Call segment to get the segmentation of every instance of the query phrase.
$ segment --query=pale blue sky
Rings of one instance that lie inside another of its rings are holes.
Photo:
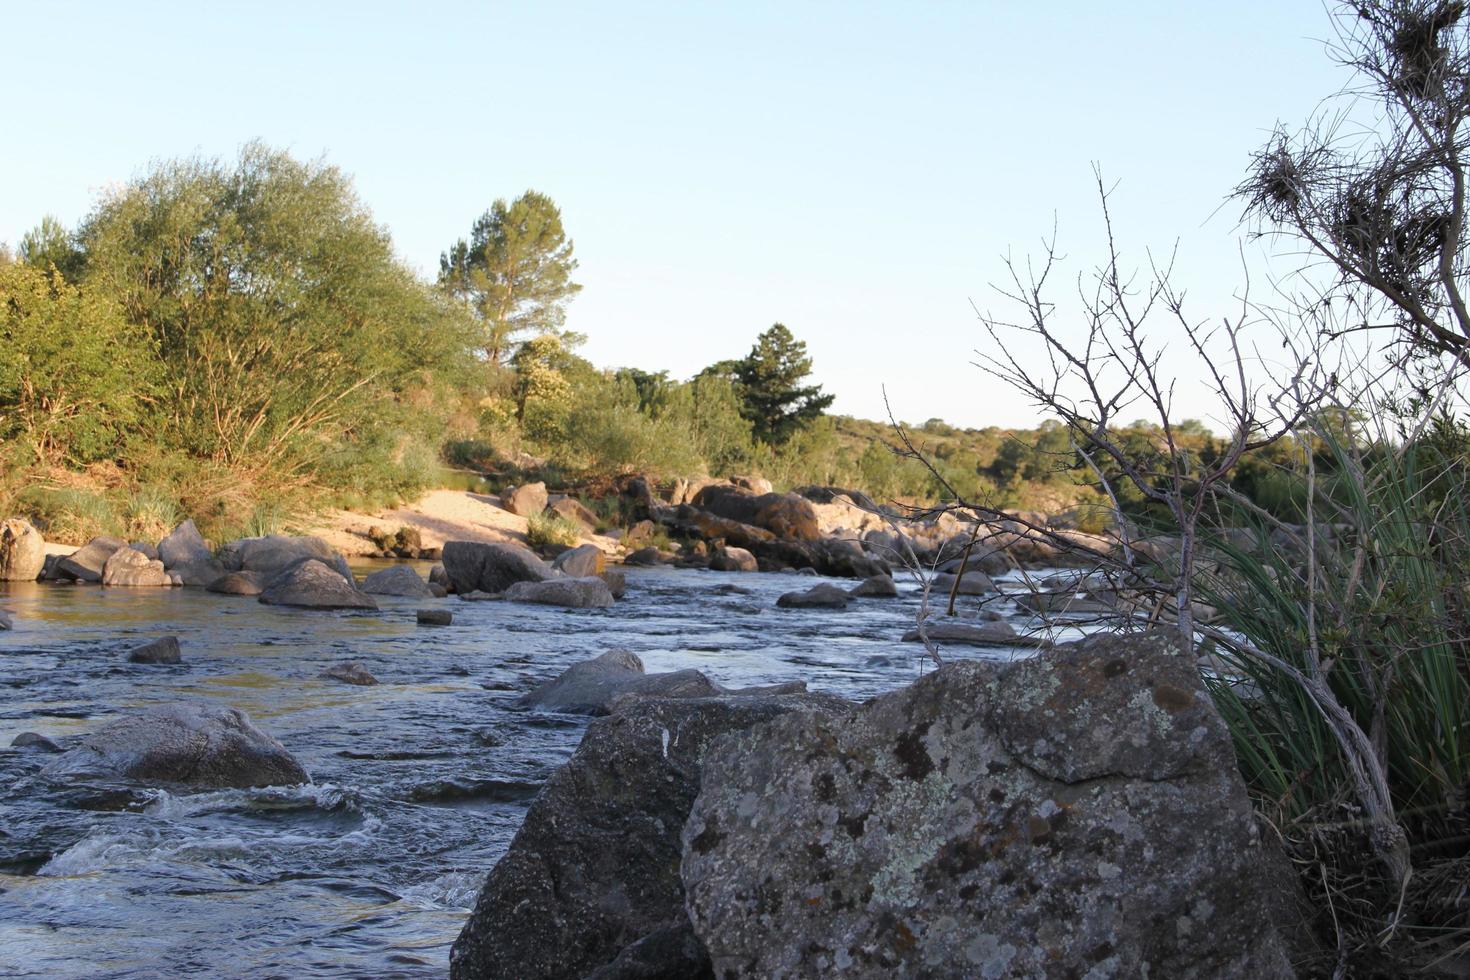
[[[108,185],[127,180],[151,159],[199,153],[228,156],[252,138],[342,166],[410,265],[432,276],[439,252],[496,198],[534,187],[556,199],[576,245],[584,291],[571,307],[568,325],[590,336],[584,353],[600,366],[631,364],[687,376],[714,360],[743,354],[759,331],[779,319],[806,340],[839,411],[878,418],[884,384],[902,418],[941,416],[966,425],[1031,423],[1036,412],[968,364],[983,338],[968,302],[990,306],[1003,252],[1032,250],[1057,215],[1064,249],[1076,264],[1095,255],[1098,226],[1091,162],[1122,183],[1113,206],[1124,244],[1136,254],[1181,240],[1181,277],[1200,316],[1225,306],[1239,279],[1235,205],[1215,213],[1273,123],[1300,120],[1345,79],[1321,50],[1329,19],[1319,3],[764,3],[42,3],[3,3],[7,96],[0,170],[0,240],[14,241],[48,211],[72,225]],[[1207,410],[1185,399],[1179,415]]]

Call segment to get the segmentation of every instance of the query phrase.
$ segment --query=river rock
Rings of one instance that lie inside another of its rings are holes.
[[[445,569],[454,592],[462,594],[477,591],[501,593],[517,582],[540,582],[556,577],[556,573],[543,561],[527,549],[513,544],[451,541],[444,545],[442,558]]]
[[[550,512],[574,520],[590,531],[594,530],[599,523],[597,515],[575,498],[567,496],[563,496],[550,504],[546,509]]]
[[[214,556],[211,548],[199,532],[191,518],[183,522],[160,541],[157,549],[159,558],[170,571],[180,566],[211,562]]]
[[[453,621],[453,615],[451,611],[446,609],[427,608],[416,610],[416,621],[418,625],[437,626],[450,626]]]
[[[1056,977],[1285,978],[1293,975],[1268,910],[1262,879],[1263,850],[1226,729],[1201,685],[1194,660],[1167,635],[1098,637],[1011,665],[969,661],[948,664],[918,682],[835,717],[778,718],[740,739],[726,738],[706,751],[701,792],[685,825],[682,873],[691,920],[719,978],[791,976],[894,977]]]
[[[709,563],[710,568],[717,571],[750,572],[758,571],[759,567],[757,560],[751,552],[743,548],[731,546],[717,548]]]
[[[615,599],[619,600],[623,598],[627,590],[627,577],[621,570],[610,569],[600,573],[598,577],[602,579]]]
[[[45,561],[45,545],[43,535],[26,521],[17,517],[0,522],[0,581],[35,581],[41,574]]]
[[[754,494],[741,488],[728,485],[711,485],[699,491],[694,500],[694,506],[718,517],[767,530],[780,539],[799,541],[816,541],[822,537],[816,511],[810,501],[794,493],[774,493]]]
[[[306,783],[309,778],[300,765],[279,742],[255,726],[243,711],[201,703],[183,703],[155,707],[117,720],[88,735],[41,771],[48,777],[88,776],[123,777],[152,782],[175,782],[207,787],[241,787]]]
[[[374,599],[346,583],[339,572],[314,559],[309,559],[292,566],[268,582],[259,596],[259,601],[265,604],[322,609],[378,609]]]
[[[585,544],[562,552],[550,563],[553,569],[571,577],[583,577],[599,575],[606,570],[606,559],[603,553],[595,544]]]
[[[506,599],[513,602],[533,603],[574,608],[606,608],[614,605],[614,597],[607,583],[601,577],[589,576],[578,578],[556,578],[541,582],[518,582],[510,586],[504,593]]]
[[[842,609],[846,607],[851,598],[848,592],[835,586],[823,583],[805,591],[782,594],[777,601],[777,607],[802,609],[813,608]]]
[[[75,552],[60,559],[56,565],[57,575],[79,581],[98,583],[102,582],[104,567],[107,561],[118,549],[126,547],[126,542],[119,538],[110,536],[101,536],[94,538]]]
[[[624,564],[636,566],[656,566],[664,563],[664,558],[658,548],[650,546],[633,551],[624,560]]]
[[[182,586],[207,588],[227,572],[222,562],[211,556],[202,558],[169,566],[165,563],[171,575],[177,575]],[[242,574],[256,574],[254,573],[238,573]]]
[[[889,598],[896,598],[899,594],[897,586],[893,578],[889,575],[880,574],[866,579],[857,586],[850,590],[849,594],[854,597]]]
[[[64,750],[55,742],[47,737],[34,732],[24,732],[15,736],[10,743],[11,747],[18,749],[28,749],[34,751],[50,753],[60,753]]]
[[[516,515],[528,518],[541,513],[547,507],[548,497],[545,482],[535,482],[507,490],[501,495],[502,505],[505,509]]]
[[[434,596],[429,584],[409,565],[394,565],[369,574],[363,581],[360,588],[362,592],[370,594],[425,598]]]
[[[221,594],[247,596],[259,596],[264,588],[263,576],[255,572],[237,571],[221,574],[206,585],[207,591]]]
[[[130,650],[128,656],[129,662],[145,664],[177,664],[181,662],[181,654],[179,640],[174,636],[164,636]]]
[[[447,590],[451,589],[451,583],[447,573],[442,563],[436,563],[430,569],[428,575],[428,582],[432,585],[436,585]]]
[[[102,584],[109,587],[167,587],[173,584],[161,561],[150,559],[144,554],[130,547],[122,547],[113,552],[104,562]]]
[[[320,674],[321,678],[338,680],[355,686],[369,686],[378,685],[378,681],[361,662],[352,661],[332,665]]]
[[[631,692],[658,697],[701,697],[718,695],[722,690],[702,673],[693,669],[648,675],[640,658],[633,652],[618,650],[573,665],[557,677],[541,684],[517,700],[516,707],[576,714],[605,714],[614,697]]]
[[[1050,645],[1046,639],[1020,634],[1006,622],[996,621],[974,624],[946,618],[938,621],[931,620],[925,627],[930,640],[937,643],[953,643],[978,646],[1034,647],[1044,647]],[[904,633],[902,638],[903,642],[914,642],[922,640],[916,627]]]
[[[244,539],[229,543],[224,550],[226,568],[230,569],[260,572],[268,584],[273,578],[307,560],[315,560],[334,571],[350,586],[356,588],[355,580],[344,558],[322,539],[314,536],[272,536]]]
[[[958,576],[944,573],[934,575],[931,584],[931,597],[947,596],[953,592],[959,595],[972,596],[989,595],[998,591],[989,576],[977,569],[971,569]]]
[[[641,699],[590,725],[575,755],[552,775],[528,811],[507,853],[490,872],[450,956],[450,976],[456,980],[538,980],[595,976],[697,978],[706,975],[702,961],[691,969],[688,942],[668,941],[687,922],[679,873],[681,826],[699,790],[700,764],[709,743],[722,734],[745,729],[784,714],[839,710],[846,702],[820,695],[758,698]],[[655,935],[660,936],[622,959],[646,958],[665,945],[648,972],[595,974],[629,947]]]

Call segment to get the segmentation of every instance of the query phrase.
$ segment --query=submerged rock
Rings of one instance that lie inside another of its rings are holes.
[[[451,611],[446,609],[431,609],[420,609],[416,611],[416,621],[418,625],[445,626],[452,625],[453,615]]]
[[[512,544],[454,541],[444,544],[442,559],[446,574],[454,592],[462,594],[478,591],[500,594],[517,582],[540,582],[556,577],[556,573],[543,561],[527,549]]]
[[[269,582],[259,596],[259,601],[265,604],[322,609],[377,609],[377,603],[372,598],[346,583],[338,572],[317,560],[308,560],[291,567]]]
[[[823,583],[801,592],[784,593],[777,601],[777,607],[803,609],[812,608],[845,609],[851,599],[849,593],[835,586]]]
[[[0,522],[0,581],[34,581],[40,576],[45,564],[45,543],[42,534],[27,521],[16,517]]]
[[[701,760],[714,738],[792,712],[836,711],[847,703],[825,696],[801,695],[765,698],[639,699],[610,717],[593,722],[573,758],[554,773],[533,802],[507,853],[488,875],[475,907],[451,951],[450,974],[454,980],[544,980],[588,977],[701,977],[703,966],[698,944],[685,933],[684,896],[679,876],[680,828],[699,790]],[[641,961],[648,972],[628,972]]]
[[[426,598],[435,595],[429,583],[419,576],[416,570],[407,565],[395,565],[369,574],[362,582],[360,589],[363,593],[396,596]]]
[[[332,679],[358,686],[367,686],[378,685],[378,681],[361,662],[352,661],[333,665],[320,674],[321,678]]]
[[[88,735],[41,770],[47,777],[108,776],[216,787],[238,787],[307,783],[307,773],[281,744],[251,723],[247,715],[239,710],[198,703],[164,705],[117,720]]]
[[[1293,975],[1268,912],[1260,876],[1263,852],[1227,732],[1199,680],[1193,659],[1165,636],[1096,638],[1012,665],[960,661],[839,717],[780,717],[739,739],[727,738],[705,752],[701,793],[684,828],[682,872],[690,918],[720,978],[788,976],[923,977],[1151,976],[1193,978],[1284,978]]]
[[[553,605],[574,608],[606,608],[614,605],[614,597],[607,583],[600,577],[591,576],[582,578],[556,578],[541,582],[516,582],[505,591],[505,597],[508,601]]]
[[[174,636],[164,636],[130,650],[128,656],[129,662],[147,664],[177,664],[181,662],[181,654],[179,640]]]

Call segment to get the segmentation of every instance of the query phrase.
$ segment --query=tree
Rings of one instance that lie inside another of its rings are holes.
[[[18,255],[22,261],[43,271],[56,269],[69,278],[75,278],[81,268],[82,256],[72,236],[57,218],[48,214],[43,217],[40,223],[21,238]]]
[[[440,285],[469,306],[481,325],[481,347],[489,361],[499,363],[509,356],[519,337],[561,332],[565,319],[565,306],[583,287],[570,279],[578,264],[573,255],[573,242],[565,236],[559,209],[549,197],[530,189],[510,204],[499,198],[474,224],[469,240],[461,239],[441,256]]]
[[[821,416],[834,400],[834,396],[822,393],[821,386],[801,386],[801,382],[811,374],[812,361],[803,342],[798,341],[785,325],[777,323],[758,337],[749,354],[739,361],[718,363],[705,373],[729,377],[736,382],[743,402],[742,413],[751,423],[756,438],[770,445],[780,445]]]
[[[1327,335],[1363,330],[1384,333],[1403,361],[1446,356],[1470,368],[1470,310],[1463,290],[1470,236],[1466,220],[1466,125],[1470,120],[1470,23],[1461,0],[1359,0],[1339,4],[1335,15],[1338,37],[1331,53],[1359,79],[1295,135],[1279,129],[1255,156],[1247,179],[1237,188],[1250,216],[1260,220],[1267,231],[1296,238],[1338,275],[1335,284],[1312,284],[1298,311],[1316,320]],[[1374,105],[1375,124],[1345,132],[1346,106],[1365,97]]]

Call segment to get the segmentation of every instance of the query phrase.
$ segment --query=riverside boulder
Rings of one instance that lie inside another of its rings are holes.
[[[110,536],[100,536],[94,538],[75,552],[58,560],[56,564],[57,576],[83,582],[100,583],[103,578],[104,567],[108,559],[119,549],[126,547],[126,542],[119,538]]]
[[[507,490],[502,495],[502,506],[511,513],[528,518],[541,513],[546,507],[549,499],[545,482],[535,482]]]
[[[1226,729],[1201,685],[1193,657],[1168,636],[1098,637],[1011,665],[953,662],[911,685],[837,716],[779,717],[741,738],[727,737],[706,750],[699,796],[684,827],[682,872],[691,922],[720,978],[787,976],[918,977],[1152,976],[1190,978],[1282,978],[1293,976],[1262,888],[1263,850]]]
[[[517,582],[540,582],[556,577],[556,572],[526,548],[511,544],[456,541],[449,541],[444,545],[441,559],[453,591],[462,594],[478,591],[490,593],[501,593]]]
[[[576,578],[555,578],[540,582],[516,582],[503,593],[507,601],[560,606],[571,608],[607,608],[614,605],[614,596],[608,583],[598,575]]]
[[[573,757],[553,774],[532,804],[507,853],[489,873],[472,912],[450,953],[450,976],[456,980],[540,980],[589,977],[698,978],[707,975],[698,944],[689,938],[679,871],[681,826],[700,788],[700,763],[713,739],[789,713],[811,714],[840,710],[847,702],[820,694],[746,698],[639,699],[591,725]]]
[[[267,583],[294,566],[308,560],[315,560],[336,573],[355,590],[355,580],[345,559],[321,538],[313,536],[289,536],[273,535],[230,542],[223,550],[226,569],[259,572]]]
[[[45,563],[45,542],[40,532],[25,520],[14,518],[0,522],[0,581],[35,581],[40,575]]]
[[[172,583],[163,563],[131,547],[122,547],[113,552],[106,560],[103,567],[102,584],[108,587],[169,587]]]
[[[390,567],[381,569],[366,576],[360,587],[361,591],[368,594],[423,598],[434,597],[434,593],[429,584],[409,565],[395,565]]]
[[[321,609],[378,609],[375,600],[348,584],[336,570],[315,559],[308,559],[290,567],[268,582],[259,595],[259,602],[266,604]]]
[[[794,493],[771,493],[755,494],[739,487],[716,484],[704,488],[694,497],[694,506],[718,517],[763,529],[784,540],[815,541],[822,537],[816,511],[810,501]]]
[[[582,577],[600,575],[606,570],[606,559],[603,553],[596,545],[586,544],[562,552],[550,563],[553,569],[571,577]]]
[[[255,726],[243,711],[200,703],[183,703],[160,706],[119,719],[80,739],[41,771],[48,777],[107,776],[215,787],[242,787],[307,783],[308,775],[282,744]]]
[[[159,542],[157,547],[158,557],[170,571],[180,566],[210,561],[214,558],[212,551],[192,520],[188,519],[179,525]]]

